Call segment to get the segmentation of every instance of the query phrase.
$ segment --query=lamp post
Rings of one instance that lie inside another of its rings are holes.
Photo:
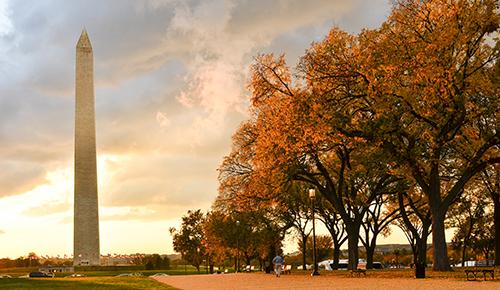
[[[309,189],[309,197],[311,200],[312,215],[313,235],[313,271],[310,276],[315,276],[319,275],[318,268],[316,253],[316,245],[315,226],[315,189]]]
[[[198,272],[200,272],[199,267],[200,269],[200,265],[202,265],[202,263],[200,254],[201,250],[200,252],[200,247],[197,247],[197,260],[196,260],[198,264]]]
[[[236,267],[235,272],[239,272],[239,231],[240,221],[238,220],[236,221],[237,231],[237,254]]]

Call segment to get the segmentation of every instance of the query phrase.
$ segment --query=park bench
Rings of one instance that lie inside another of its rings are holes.
[[[358,276],[356,277],[361,277],[361,275],[364,275],[366,278],[366,269],[362,269],[358,268],[350,271],[350,276],[353,277],[356,275]]]
[[[480,269],[476,267],[477,268],[471,269],[467,269],[465,270],[466,278],[469,282],[471,280],[470,277],[473,277],[473,280],[476,280],[481,273],[482,275],[484,280],[486,280],[488,275],[490,275],[491,279],[494,280],[494,275],[495,269]]]
[[[283,268],[283,274],[291,274],[292,265],[284,265]]]

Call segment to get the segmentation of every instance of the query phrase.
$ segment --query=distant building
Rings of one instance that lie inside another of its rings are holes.
[[[44,267],[40,267],[39,270],[40,272],[49,273],[63,273],[74,272],[74,267],[72,266],[42,266]]]

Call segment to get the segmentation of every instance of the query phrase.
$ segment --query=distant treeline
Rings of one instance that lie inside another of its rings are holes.
[[[71,258],[60,258],[56,257],[52,258],[41,258],[31,252],[28,256],[15,259],[5,258],[0,258],[0,268],[13,268],[26,267],[51,266],[72,266],[73,262]],[[138,269],[154,270],[157,269],[170,269],[170,259],[166,256],[163,257],[158,254],[153,254],[151,255],[138,255],[129,261],[131,267]],[[96,266],[92,267],[86,267],[85,270],[102,270],[103,267],[107,270],[111,268],[118,268],[122,269],[128,266]]]

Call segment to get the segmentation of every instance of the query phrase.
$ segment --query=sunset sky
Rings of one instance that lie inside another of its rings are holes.
[[[249,65],[256,54],[263,52],[286,53],[289,64],[294,66],[311,42],[321,40],[332,26],[336,25],[355,34],[365,27],[377,27],[389,13],[389,0],[278,0],[128,1],[122,0],[62,1],[0,1],[0,257],[15,258],[33,251],[38,254],[61,255],[72,253],[73,233],[73,163],[75,46],[82,29],[87,28],[94,50],[97,142],[101,244],[101,253],[173,253],[168,227],[179,225],[180,217],[190,209],[208,209],[217,194],[217,169],[223,158],[230,150],[232,134],[248,113],[248,93],[245,88]],[[405,242],[404,238],[395,236],[392,242]]]

